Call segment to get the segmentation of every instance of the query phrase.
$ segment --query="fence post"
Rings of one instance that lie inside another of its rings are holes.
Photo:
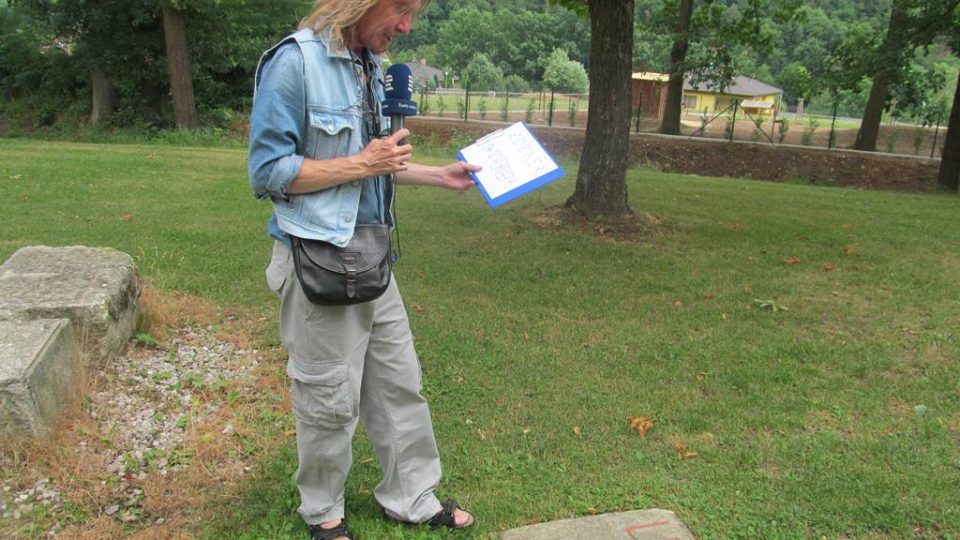
[[[555,91],[551,90],[550,100],[549,105],[548,122],[548,126],[552,127],[554,107]]]
[[[469,114],[470,108],[470,103],[469,99],[470,95],[470,87],[468,82],[465,86],[465,97],[464,118],[464,122],[468,121]]]
[[[729,139],[730,143],[734,140],[735,126],[738,110],[739,104],[739,99],[734,99],[733,115],[730,132]]]
[[[505,113],[505,118],[503,118],[504,123],[505,122],[509,121],[509,100],[510,94],[509,89],[508,89],[505,94],[505,103],[504,107]]]
[[[835,141],[835,126],[839,103],[835,102],[834,106],[832,119],[831,124],[831,129],[828,140],[828,149],[832,149],[834,145]]]
[[[640,124],[642,112],[642,99],[643,95],[641,92],[638,96],[638,104],[636,113],[635,124],[635,132],[638,133],[640,132]]]
[[[775,101],[774,109],[772,117],[771,132],[770,137],[771,141],[775,135],[775,133],[777,126],[777,118],[779,110],[779,105]]]
[[[935,153],[938,136],[939,128],[941,119],[941,115],[938,113],[936,126],[935,130],[935,134],[933,140],[933,145],[932,145],[930,157],[933,158],[935,157]]]

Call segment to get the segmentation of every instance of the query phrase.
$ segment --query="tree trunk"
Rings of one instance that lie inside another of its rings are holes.
[[[659,132],[664,134],[679,135],[681,119],[683,86],[685,75],[684,65],[689,45],[689,31],[693,8],[693,0],[680,0],[677,25],[675,29],[675,39],[670,56],[670,79],[668,83],[664,113]]]
[[[938,177],[938,188],[945,191],[958,192],[960,188],[960,76],[958,76],[958,84],[955,94],[948,124]]]
[[[177,128],[195,129],[199,124],[193,91],[191,65],[187,38],[185,17],[182,11],[178,10],[172,6],[169,0],[164,0],[162,7],[162,14],[168,71],[175,118]]]
[[[855,142],[854,148],[863,151],[875,151],[879,134],[879,129],[888,94],[888,86],[885,73],[881,72],[874,77],[867,103],[865,107],[860,127]]]
[[[567,201],[567,207],[574,208],[589,217],[613,219],[632,213],[627,203],[627,156],[630,146],[630,77],[633,70],[633,0],[589,0],[590,12],[590,100],[586,134],[580,164],[576,190]]]
[[[902,32],[905,21],[905,16],[898,2],[894,1],[891,12],[887,33],[881,46],[877,60],[878,70],[874,76],[870,94],[863,115],[861,126],[858,132],[854,148],[863,151],[875,151],[883,112],[886,108],[889,86],[895,72],[899,67],[899,60],[907,44]]]
[[[91,112],[89,121],[93,125],[97,125],[107,117],[114,111],[115,103],[115,94],[111,79],[106,76],[100,69],[94,69],[91,74]]]
[[[616,218],[632,213],[627,203],[626,174],[630,132],[630,98],[632,63],[634,0],[588,0],[591,20],[590,95],[587,127],[575,192],[566,202],[566,206],[574,208],[590,217]]]

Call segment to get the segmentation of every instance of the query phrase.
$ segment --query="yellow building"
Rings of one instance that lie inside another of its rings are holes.
[[[775,113],[782,100],[782,90],[746,76],[738,76],[721,93],[716,85],[708,82],[692,85],[689,79],[685,80],[682,105],[684,114],[718,113],[732,107],[733,100],[739,100],[739,108],[752,115],[767,115]],[[634,110],[642,106],[644,115],[662,118],[667,83],[670,77],[666,74],[647,72],[639,72],[632,75],[632,106]]]
[[[682,104],[685,114],[712,113],[718,113],[729,108],[731,113],[734,100],[739,100],[739,107],[751,115],[765,114],[773,114],[779,106],[782,99],[783,91],[777,88],[757,80],[743,76],[736,76],[731,84],[721,92],[717,86],[709,82],[704,82],[693,85],[688,78],[684,83],[683,100]]]

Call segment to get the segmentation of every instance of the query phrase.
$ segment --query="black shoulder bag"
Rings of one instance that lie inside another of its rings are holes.
[[[389,286],[392,272],[392,257],[389,225],[383,224],[358,224],[348,245],[342,248],[324,241],[293,237],[293,254],[297,277],[306,296],[311,302],[321,305],[349,305],[371,301],[381,296]]]

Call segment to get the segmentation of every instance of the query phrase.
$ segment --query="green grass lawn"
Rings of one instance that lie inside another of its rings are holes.
[[[403,253],[397,272],[416,337],[446,475],[440,495],[456,497],[479,517],[478,525],[457,538],[491,538],[504,528],[598,512],[657,507],[675,511],[697,538],[957,538],[960,534],[960,229],[960,197],[874,192],[675,175],[636,169],[628,175],[631,207],[662,221],[653,234],[623,243],[543,218],[573,191],[576,164],[567,164],[568,177],[494,211],[477,192],[458,194],[422,188],[402,188],[397,203]],[[191,293],[225,306],[275,313],[274,299],[262,281],[270,245],[263,228],[269,209],[248,193],[244,150],[0,140],[0,258],[27,244],[112,246],[134,256],[143,277],[162,291]],[[305,538],[296,510],[294,443],[291,436],[277,453],[258,457],[260,466],[238,500],[213,501],[226,510],[195,535],[205,538]],[[371,494],[380,473],[369,444],[360,434],[346,500],[353,527],[363,538],[443,538],[443,534],[382,521]],[[630,416],[648,416],[655,424],[642,439],[628,427]],[[274,322],[268,319],[263,332],[275,347]],[[697,456],[681,460],[676,445]]]

